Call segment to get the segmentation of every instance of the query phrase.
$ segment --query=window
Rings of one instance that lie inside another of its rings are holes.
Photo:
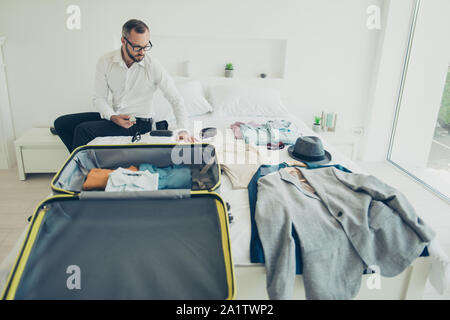
[[[444,199],[450,202],[450,47],[450,31],[445,21],[445,10],[440,14],[436,14],[436,3],[428,0],[417,0],[413,17],[401,84],[388,156],[388,160]],[[438,0],[444,7],[444,2]]]

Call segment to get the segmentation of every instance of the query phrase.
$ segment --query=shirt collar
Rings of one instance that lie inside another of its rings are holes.
[[[113,57],[113,62],[115,62],[121,64],[126,67],[125,61],[123,61],[122,54],[122,47],[120,47],[115,53]],[[147,56],[147,55],[139,62],[134,62],[137,64],[143,67],[145,67],[145,60]]]
[[[139,62],[137,62],[137,64],[143,67],[145,66],[145,60],[147,56],[147,55]]]
[[[123,60],[121,54],[121,48],[119,48],[114,54],[113,58],[113,62],[117,62],[118,63],[123,62]]]
[[[317,195],[310,192],[303,187],[300,182],[298,178],[295,177],[286,170],[281,168],[278,172],[282,180],[284,180],[291,183],[300,191],[307,196],[315,199],[320,200],[320,199]],[[301,169],[300,172],[302,173]]]

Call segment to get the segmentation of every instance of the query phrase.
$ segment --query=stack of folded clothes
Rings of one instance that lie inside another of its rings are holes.
[[[95,190],[105,190],[106,186],[108,182],[110,172],[111,173],[115,171],[110,169],[109,169],[94,168],[90,170],[84,183],[82,189],[86,191]],[[131,166],[126,170],[134,171],[138,171],[137,167]]]
[[[167,189],[190,189],[192,184],[191,171],[189,167],[181,165],[173,165],[166,167],[159,167],[149,164],[140,164],[139,169],[133,165],[128,168],[118,168],[114,170],[110,169],[93,168],[89,172],[83,186],[84,191],[100,190],[109,191],[147,191]]]
[[[106,186],[105,191],[109,192],[120,191],[151,191],[158,190],[158,174],[156,173],[153,174],[147,171],[135,171],[119,168],[118,169],[109,174],[109,178]]]
[[[241,122],[236,122],[230,125],[230,127],[233,131],[236,139],[243,139],[247,144],[251,143],[258,145],[277,144],[281,142],[289,145],[294,144],[299,135],[299,131],[291,121],[283,120],[270,120],[265,123],[259,124],[252,122],[245,123]]]
[[[146,171],[153,174],[157,174],[159,176],[158,181],[158,189],[191,189],[191,168],[181,165],[173,165],[166,167],[158,167],[154,165],[148,164],[142,164],[138,167],[140,171]]]

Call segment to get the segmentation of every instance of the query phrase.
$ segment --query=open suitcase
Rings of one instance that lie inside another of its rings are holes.
[[[33,215],[26,238],[2,295],[2,299],[232,299],[234,295],[234,273],[230,247],[227,210],[223,199],[214,190],[220,186],[220,168],[213,146],[206,144],[194,144],[84,146],[76,149],[53,179],[51,187],[56,194],[40,204]],[[162,167],[175,164],[189,167],[192,173],[192,188],[126,192],[82,191],[81,187],[89,169],[126,167],[142,163],[149,163]]]

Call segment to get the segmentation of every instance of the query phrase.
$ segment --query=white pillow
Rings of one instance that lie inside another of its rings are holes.
[[[206,99],[200,82],[195,80],[190,80],[188,81],[176,82],[176,86],[184,100],[188,115],[189,116],[198,116],[212,111],[212,107]],[[154,94],[152,102],[153,107],[153,116],[154,122],[163,120],[174,121],[175,117],[173,112],[172,107],[159,88]]]
[[[215,113],[219,115],[223,115],[258,116],[280,116],[280,114],[286,114],[287,110],[281,100],[280,92],[276,89],[272,88],[267,88],[246,86],[228,85],[218,85],[210,87],[208,97]]]

